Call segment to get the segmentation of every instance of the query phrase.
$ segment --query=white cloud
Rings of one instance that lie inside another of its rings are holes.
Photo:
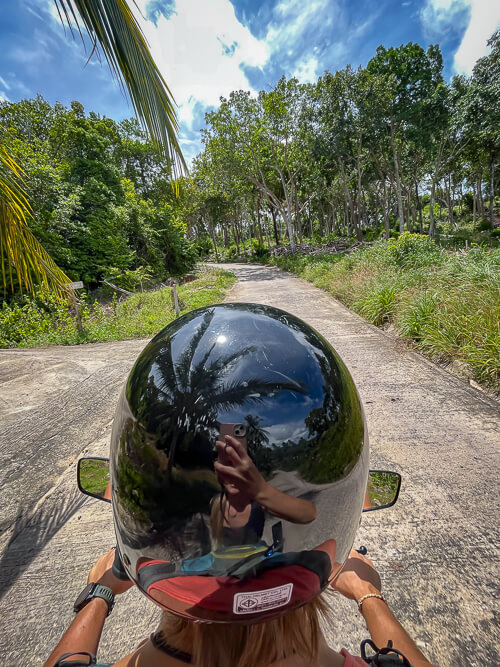
[[[139,21],[147,38],[154,58],[179,106],[179,120],[191,129],[195,104],[200,103],[204,106],[218,106],[220,97],[228,95],[232,90],[251,88],[241,66],[262,67],[268,61],[269,51],[265,42],[257,39],[236,18],[232,4],[227,0],[212,0],[206,3],[195,0],[178,0],[175,13],[167,20],[163,15],[158,18],[157,25],[140,17]],[[148,0],[140,0],[138,4],[144,15]]]
[[[197,109],[219,105],[220,97],[228,95],[231,91],[241,89],[254,91],[244,72],[244,66],[262,68],[271,62],[273,55],[287,54],[290,71],[283,72],[290,76],[296,76],[301,82],[309,82],[317,79],[319,63],[316,56],[308,52],[298,63],[294,47],[307,31],[323,29],[335,19],[336,4],[328,0],[312,0],[306,4],[301,0],[283,0],[274,10],[273,21],[264,38],[258,39],[236,18],[233,6],[229,0],[212,0],[206,3],[195,0],[177,0],[174,13],[168,20],[162,15],[158,15],[156,24],[144,19],[148,0],[138,0],[138,5],[142,15],[137,17],[150,45],[153,56],[166,80],[179,107],[179,119],[183,128],[196,131],[200,128],[192,126]]]
[[[319,63],[316,57],[312,56],[306,60],[301,62],[294,73],[294,75],[300,82],[304,83],[308,83],[315,82],[318,76],[317,72]]]
[[[459,48],[455,54],[454,59],[454,67],[457,73],[462,73],[471,74],[474,65],[477,60],[488,53],[487,41],[496,28],[500,26],[500,2],[488,2],[485,0],[471,0],[471,14],[470,21]]]
[[[420,15],[424,30],[432,39],[441,39],[456,27],[456,22],[460,14],[467,12],[469,16],[469,21],[461,42],[454,56],[454,72],[459,73],[471,74],[476,61],[488,53],[487,41],[496,28],[500,27],[500,5],[499,1],[477,0],[427,0],[425,5]]]
[[[181,127],[181,142],[189,156],[195,151],[191,133],[199,130],[200,114],[208,107],[218,107],[221,96],[228,96],[231,91],[241,89],[257,92],[246,77],[245,68],[260,68],[271,79],[265,85],[273,86],[277,75],[295,76],[302,82],[313,82],[324,67],[320,64],[323,56],[318,49],[327,35],[329,58],[341,61],[345,48],[342,34],[345,18],[337,0],[283,0],[273,9],[266,34],[261,38],[256,37],[236,17],[234,8],[230,0],[176,0],[174,12],[167,18],[158,11],[155,15],[155,22],[146,20],[148,0],[137,0],[129,3],[147,40],[154,58],[178,105],[178,115]],[[52,18],[50,30],[64,37],[52,0],[26,0],[31,4],[37,4],[40,11]],[[72,46],[82,51],[81,43],[76,40]],[[34,53],[24,54],[25,58],[34,58]],[[358,27],[362,33],[365,29],[365,23]],[[99,64],[95,56],[89,63]],[[104,65],[102,77],[108,76]],[[72,43],[66,34],[66,41]]]

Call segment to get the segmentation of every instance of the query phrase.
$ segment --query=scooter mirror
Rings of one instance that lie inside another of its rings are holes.
[[[107,502],[111,502],[109,467],[109,459],[97,457],[86,457],[78,460],[77,475],[77,479],[78,487],[83,494],[94,497]]]
[[[387,471],[371,470],[369,473],[368,482],[363,511],[364,512],[388,508],[395,504],[399,495],[401,484],[401,475],[395,472]]]

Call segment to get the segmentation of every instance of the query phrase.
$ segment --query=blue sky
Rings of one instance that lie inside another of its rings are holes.
[[[500,0],[137,0],[137,16],[156,60],[179,106],[182,146],[189,161],[200,149],[199,134],[206,110],[217,106],[219,98],[235,89],[270,89],[283,74],[297,77],[302,81],[313,81],[326,70],[333,72],[349,63],[354,66],[366,65],[379,44],[389,47],[412,41],[422,44],[439,43],[443,51],[446,79],[457,73],[470,73],[476,60],[486,53],[486,40],[500,24]],[[119,120],[132,114],[132,110],[105,65],[94,58],[86,65],[87,57],[80,41],[74,40],[60,25],[53,0],[9,0],[3,7],[0,33],[0,98],[14,101],[40,93],[51,103],[58,101],[67,105],[74,99],[81,101],[86,108]]]

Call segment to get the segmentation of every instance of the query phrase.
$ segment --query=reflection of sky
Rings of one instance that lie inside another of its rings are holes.
[[[212,386],[217,390],[229,385],[262,380],[269,382],[299,382],[305,386],[306,394],[287,389],[279,390],[268,396],[261,396],[257,391],[250,393],[244,405],[219,411],[218,420],[223,423],[243,422],[246,415],[258,416],[262,427],[270,434],[270,443],[285,439],[295,439],[308,434],[303,422],[313,409],[322,407],[324,395],[323,388],[324,380],[315,355],[320,353],[320,349],[307,341],[304,333],[290,327],[286,319],[280,322],[263,314],[251,313],[236,307],[216,311],[213,319],[199,342],[192,359],[191,368],[202,361],[209,352],[205,365],[207,371],[216,360],[228,358],[237,352],[246,353],[223,369]],[[172,356],[177,363],[204,320],[199,316],[188,322],[172,338]],[[156,363],[151,370],[157,383],[160,379]],[[294,323],[296,318],[283,314]],[[196,392],[196,386],[189,389]]]

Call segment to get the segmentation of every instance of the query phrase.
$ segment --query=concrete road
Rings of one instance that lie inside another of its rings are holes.
[[[304,318],[334,345],[352,372],[361,395],[369,425],[372,467],[397,470],[403,474],[403,488],[398,504],[389,510],[365,514],[356,544],[365,544],[381,573],[389,604],[432,661],[444,667],[493,667],[500,664],[498,624],[498,553],[499,403],[414,353],[364,321],[313,286],[274,269],[252,265],[224,265],[240,279],[228,296],[229,301],[253,301],[277,306]],[[110,507],[92,499],[82,500],[75,491],[75,461],[80,454],[106,455],[112,417],[120,386],[145,340],[96,345],[0,352],[1,414],[0,447],[1,522],[0,615],[2,622],[1,665],[40,665],[72,618],[71,607],[93,561],[113,540]],[[134,590],[119,600],[104,630],[99,658],[112,661],[137,644],[155,624],[158,612]],[[336,596],[332,600],[332,627],[326,630],[333,648],[344,646],[355,653],[367,634],[353,604]]]

